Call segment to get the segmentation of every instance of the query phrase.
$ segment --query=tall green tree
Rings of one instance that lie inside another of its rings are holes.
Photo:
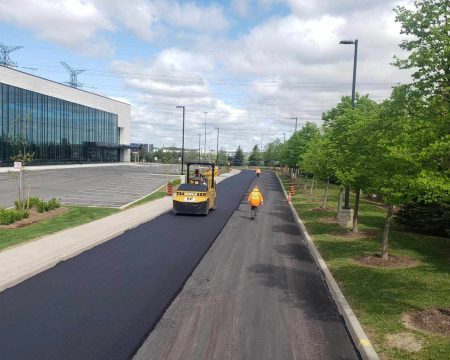
[[[261,154],[258,145],[255,145],[253,148],[251,153],[248,159],[248,162],[250,166],[255,166],[259,165],[261,158]]]
[[[244,154],[242,149],[241,146],[238,146],[238,147],[235,154],[233,158],[232,165],[235,166],[243,166],[244,164]]]
[[[288,140],[283,148],[282,154],[282,158],[283,162],[291,168],[299,168],[301,165],[302,159],[307,147],[309,142],[316,136],[320,134],[318,126],[314,123],[306,122],[306,124],[298,131],[293,134]]]
[[[395,58],[395,65],[402,69],[413,69],[414,86],[425,96],[434,95],[439,95],[444,97],[447,101],[450,100],[450,5],[448,0],[423,0],[414,2],[415,9],[409,9],[403,6],[399,6],[394,9],[396,16],[396,21],[401,24],[401,33],[409,36],[400,44],[400,48],[408,52],[407,59]]]

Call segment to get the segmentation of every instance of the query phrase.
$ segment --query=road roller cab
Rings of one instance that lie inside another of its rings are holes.
[[[205,162],[191,163],[190,161],[187,165],[186,182],[180,185],[173,196],[173,212],[176,214],[200,214],[207,215],[209,211],[216,208],[216,185],[215,178],[218,173],[217,169],[214,164]],[[192,174],[191,173],[192,167],[194,170]]]

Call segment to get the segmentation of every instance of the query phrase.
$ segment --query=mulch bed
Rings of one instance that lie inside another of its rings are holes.
[[[406,327],[426,332],[450,337],[450,308],[433,308],[409,314],[403,316],[402,320]]]
[[[61,207],[47,212],[39,213],[36,209],[32,208],[29,211],[29,217],[15,222],[13,224],[5,225],[0,225],[0,229],[15,229],[24,227],[58,216],[68,212],[69,209],[66,207]]]
[[[359,232],[355,232],[355,233],[350,230],[342,230],[331,233],[332,236],[335,236],[342,237],[350,239],[360,239],[369,238],[374,236],[378,233],[377,232],[372,230],[360,230]]]
[[[388,259],[382,259],[379,254],[373,254],[375,255],[353,257],[353,259],[361,265],[370,267],[383,268],[407,268],[414,267],[420,265],[420,261],[406,256],[398,256],[390,255]]]

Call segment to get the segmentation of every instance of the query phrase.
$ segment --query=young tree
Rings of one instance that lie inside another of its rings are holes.
[[[301,165],[304,170],[308,172],[314,173],[316,178],[326,181],[324,196],[321,207],[326,209],[327,205],[327,199],[330,179],[334,177],[334,168],[332,162],[333,157],[331,153],[330,140],[327,136],[319,135],[311,139],[304,154],[302,163]]]
[[[369,99],[368,95],[364,96],[357,95],[355,108],[352,108],[348,97],[344,97],[341,102],[335,108],[324,114],[324,125],[325,133],[329,141],[329,146],[328,155],[338,181],[344,186],[348,186],[356,191],[352,232],[358,232],[359,207],[360,191],[369,187],[372,176],[368,170],[368,163],[370,155],[370,145],[374,140],[371,134],[373,123],[379,117],[380,107],[375,101]]]
[[[235,154],[233,158],[232,165],[235,166],[243,166],[244,162],[244,154],[242,149],[239,145],[238,147]]]

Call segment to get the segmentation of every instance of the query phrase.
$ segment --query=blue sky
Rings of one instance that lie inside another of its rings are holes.
[[[186,105],[186,144],[191,147],[197,147],[199,132],[203,137],[205,111],[207,122],[207,147],[215,148],[215,127],[221,128],[221,147],[231,151],[241,144],[247,151],[255,144],[265,143],[291,134],[294,128],[292,117],[299,117],[300,125],[306,121],[320,122],[321,113],[335,104],[341,96],[350,94],[353,48],[338,45],[340,39],[358,38],[360,43],[357,90],[379,100],[388,97],[392,84],[409,81],[409,75],[389,65],[394,54],[402,55],[397,45],[402,39],[391,8],[398,4],[410,6],[410,1],[372,0],[235,0],[230,1],[130,0],[0,0],[0,43],[25,46],[11,55],[21,70],[56,81],[68,81],[68,75],[58,62],[65,61],[76,69],[87,69],[79,78],[86,90],[129,101],[132,105],[132,141],[162,145],[181,145],[181,115],[175,105]]]

